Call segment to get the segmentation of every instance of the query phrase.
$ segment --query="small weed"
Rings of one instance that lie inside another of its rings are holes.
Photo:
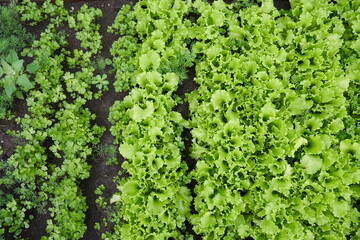
[[[93,147],[94,151],[97,157],[101,157],[102,158],[107,157],[106,161],[106,165],[110,165],[113,164],[117,165],[118,164],[117,157],[117,149],[115,145],[108,144],[104,143],[106,144],[98,144]]]
[[[9,54],[10,50],[20,51],[25,47],[33,40],[34,40],[34,36],[29,33],[27,33],[25,29],[20,22],[19,16],[17,11],[15,7],[17,2],[16,0],[11,0],[8,7],[0,6],[0,27],[1,25],[0,32],[0,58],[2,58],[6,55]]]
[[[100,56],[98,56],[94,62],[93,61],[92,66],[96,69],[100,70],[102,72],[104,71],[107,65],[111,65],[111,60],[107,58],[105,59],[104,57]]]

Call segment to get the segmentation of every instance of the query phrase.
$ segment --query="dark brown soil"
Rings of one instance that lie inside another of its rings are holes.
[[[89,178],[81,182],[80,186],[87,199],[88,209],[86,213],[86,220],[87,230],[82,240],[101,240],[101,234],[105,231],[111,231],[112,225],[110,224],[105,228],[102,226],[100,231],[93,229],[96,222],[102,223],[102,219],[106,217],[106,212],[95,203],[97,196],[94,192],[99,185],[103,184],[105,187],[105,197],[110,197],[113,193],[117,191],[115,185],[112,180],[118,173],[121,169],[121,163],[125,160],[118,154],[119,165],[106,166],[106,162],[107,156],[99,156],[94,154],[90,163],[92,167]],[[103,17],[97,22],[101,25],[100,33],[103,37],[103,48],[101,54],[104,58],[111,58],[110,51],[112,44],[118,37],[107,32],[107,27],[113,23],[119,9],[123,4],[136,3],[138,0],[106,0],[104,1],[96,1],[65,3],[66,8],[70,9],[72,7],[77,10],[84,4],[101,9],[103,13]],[[96,115],[95,123],[101,126],[105,126],[107,130],[101,138],[101,144],[113,144],[114,139],[110,132],[111,123],[108,121],[109,109],[115,101],[123,99],[127,93],[119,93],[115,92],[112,84],[115,80],[114,76],[108,72],[111,68],[107,67],[105,72],[108,76],[110,84],[110,90],[104,93],[102,99],[89,101],[86,105],[92,113]],[[10,120],[0,120],[0,146],[4,149],[4,154],[0,155],[0,159],[10,157],[14,152],[17,144],[14,138],[6,134],[6,130],[20,130],[20,126],[15,123],[14,119]],[[22,231],[22,237],[26,239],[35,240],[39,240],[42,236],[46,236],[46,222],[50,217],[48,214],[42,215],[33,210],[30,214],[34,215],[34,219],[30,223],[30,227]],[[193,81],[195,74],[194,68],[190,68],[188,73],[188,77],[179,88],[176,93],[184,100],[185,94],[191,92],[199,86]],[[190,158],[189,153],[192,138],[189,130],[184,129],[183,135],[185,142],[184,159],[188,164],[189,170],[193,169],[195,165],[195,161]],[[15,100],[14,105],[12,109],[16,117],[22,117],[28,113],[25,100]],[[46,23],[41,23],[35,27],[26,26],[29,31],[38,36],[46,28]],[[177,111],[181,112],[184,118],[188,119],[189,113],[188,104],[185,102],[177,107]],[[290,5],[288,0],[274,0],[275,6],[279,9],[289,9]],[[69,44],[69,50],[79,47],[79,43],[73,35],[68,38]],[[195,185],[195,181],[188,185],[192,192]],[[188,225],[187,231],[193,233],[190,224],[186,224]],[[10,236],[6,236],[7,240],[14,239]],[[197,235],[194,239],[201,239]],[[68,28],[64,30],[71,32]]]

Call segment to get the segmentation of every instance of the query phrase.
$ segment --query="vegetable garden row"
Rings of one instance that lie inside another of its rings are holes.
[[[360,109],[359,105],[360,73],[360,0],[290,0],[291,10],[276,10],[272,0],[252,1],[237,0],[230,4],[217,0],[212,3],[202,0],[140,0],[133,6],[124,4],[108,31],[119,36],[111,48],[112,59],[102,64],[112,64],[116,79],[113,85],[117,92],[129,92],[123,100],[115,102],[110,109],[111,132],[122,156],[126,159],[121,166],[123,170],[115,179],[116,191],[110,198],[103,196],[104,186],[99,185],[97,204],[106,210],[111,205],[110,217],[94,227],[99,229],[111,222],[112,230],[102,232],[102,239],[272,239],[276,240],[291,239],[360,239]],[[100,100],[109,90],[108,74],[98,74],[91,60],[101,52],[102,41],[97,20],[103,16],[101,10],[83,5],[79,11],[65,10],[63,0],[45,1],[41,6],[29,0],[24,0],[17,8],[22,21],[34,25],[40,22],[48,22],[46,29],[29,47],[17,52],[12,50],[2,58],[0,90],[4,96],[25,98],[29,113],[16,120],[22,130],[8,133],[23,140],[11,157],[0,162],[0,238],[24,239],[22,232],[35,219],[29,212],[33,209],[46,209],[50,213],[46,228],[47,234],[40,239],[81,239],[90,227],[85,222],[87,203],[79,183],[89,177],[91,165],[88,160],[94,153],[93,145],[99,143],[105,127],[94,124],[95,115],[84,105],[95,98]],[[186,72],[195,67],[195,79],[199,87],[182,99],[175,93],[189,79]],[[80,48],[69,51],[67,33],[59,30],[64,26],[74,32]],[[189,106],[189,119],[175,109],[185,101]],[[184,129],[190,130],[192,138],[190,150],[185,148]],[[183,153],[188,150],[195,167],[190,169]],[[22,58],[31,59],[31,63],[24,67]],[[2,118],[6,118],[8,109],[4,109]]]

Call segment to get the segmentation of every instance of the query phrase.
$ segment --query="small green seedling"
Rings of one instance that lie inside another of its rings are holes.
[[[5,59],[1,59],[0,72],[0,116],[1,118],[5,117],[6,111],[15,96],[20,99],[24,99],[23,93],[33,88],[33,84],[30,82],[28,73],[33,74],[39,69],[39,65],[35,63],[28,64],[25,71],[24,66],[24,60],[18,58],[17,54],[14,50],[10,50],[10,53]]]
[[[25,60],[20,60],[17,55],[17,53],[13,50],[11,50],[9,55],[5,59],[1,59],[0,76],[1,80],[0,85],[1,88],[4,88],[5,92],[9,98],[15,96],[23,100],[23,95],[22,91],[27,91],[33,88],[33,84],[29,80],[29,76],[25,73],[23,64]],[[27,65],[26,70],[29,73],[33,74],[38,70],[39,66],[35,63],[30,63],[32,64]]]

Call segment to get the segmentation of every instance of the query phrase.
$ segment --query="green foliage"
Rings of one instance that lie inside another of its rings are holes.
[[[96,230],[100,230],[100,225],[97,221],[94,226],[95,231]]]
[[[171,0],[142,0],[133,7],[124,5],[108,31],[121,36],[112,45],[111,51],[116,79],[114,86],[116,91],[130,90],[122,101],[116,101],[110,110],[109,120],[113,125],[110,130],[119,146],[97,144],[104,128],[92,124],[96,117],[86,108],[87,101],[99,97],[109,84],[105,75],[94,75],[95,67],[91,64],[102,48],[97,19],[102,16],[101,11],[84,5],[76,14],[66,11],[61,0],[56,0],[54,5],[48,0],[40,7],[35,3],[25,0],[23,6],[19,7],[23,20],[40,21],[48,18],[51,22],[32,47],[23,51],[23,55],[33,58],[40,67],[33,80],[37,87],[29,92],[27,99],[30,114],[19,120],[22,130],[12,134],[25,141],[7,161],[0,163],[1,172],[6,174],[0,180],[2,188],[0,192],[0,236],[6,231],[13,232],[16,238],[31,220],[26,214],[29,209],[47,210],[52,218],[47,221],[48,235],[41,239],[80,239],[86,230],[85,220],[86,202],[78,183],[88,177],[90,168],[87,159],[93,155],[108,156],[107,164],[115,162],[117,150],[126,159],[119,174],[113,179],[118,189],[108,200],[101,184],[95,192],[98,196],[96,202],[109,216],[101,222],[106,228],[111,221],[115,229],[102,235],[102,239],[194,239],[186,230],[186,220],[197,234],[207,239],[359,239],[360,159],[359,59],[360,9],[358,0],[339,0],[334,3],[327,1],[290,0],[292,9],[286,13],[277,11],[271,0],[255,1],[238,0],[229,5],[220,0],[210,4],[202,0],[189,1]],[[191,116],[187,122],[174,110],[182,101],[175,93],[182,81],[187,78],[187,70],[195,64],[197,89],[187,95]],[[195,167],[190,173],[182,155],[184,149],[183,128],[189,128],[192,135],[191,157],[197,162]],[[81,42],[81,49],[67,50],[66,35],[60,33],[58,27],[67,23]],[[4,60],[3,68],[22,70],[19,62],[13,66]],[[14,95],[13,87],[7,84],[2,96]],[[196,183],[193,199],[187,186],[192,179]],[[100,70],[108,63],[97,60]],[[91,90],[92,85],[100,90],[94,94]],[[9,193],[15,185],[21,186]],[[100,222],[93,227],[100,229]]]
[[[14,95],[22,99],[23,97],[20,91],[27,91],[34,87],[29,80],[29,76],[24,73],[23,60],[19,60],[16,52],[12,50],[8,56],[7,56],[6,60],[2,59],[2,67],[0,67],[0,77],[4,74],[3,81],[3,85],[0,87],[3,87],[5,92],[10,99]],[[33,63],[28,65],[26,71],[32,74],[35,73],[39,67],[37,64]]]
[[[165,239],[169,238],[184,239],[183,233],[186,229],[185,220],[190,214],[190,205],[192,198],[186,184],[190,181],[187,172],[187,165],[181,158],[181,151],[185,148],[181,135],[183,127],[187,124],[180,114],[173,109],[182,101],[174,93],[181,81],[186,78],[187,67],[192,66],[195,57],[184,45],[184,40],[187,35],[189,21],[184,18],[189,12],[190,2],[179,1],[176,5],[177,14],[167,13],[168,1],[162,5],[159,0],[152,3],[145,1],[134,6],[134,11],[130,13],[130,6],[124,6],[117,17],[114,24],[109,30],[113,32],[127,35],[118,39],[113,45],[111,50],[117,79],[114,85],[117,91],[132,87],[128,95],[121,102],[117,102],[111,107],[109,119],[114,125],[111,130],[116,142],[120,144],[119,151],[122,156],[128,160],[121,165],[129,176],[127,179],[118,179],[117,183],[119,191],[111,197],[109,202],[116,205],[116,213],[114,233],[105,233],[102,238],[109,239],[132,239],[135,235],[142,239]],[[149,15],[147,11],[155,13]]]
[[[106,157],[106,165],[110,165],[114,163],[116,165],[118,164],[117,155],[117,148],[115,145],[104,143],[106,144],[98,144],[93,147],[94,151],[95,154],[99,157]]]
[[[4,173],[2,178],[0,180],[0,187],[7,192],[11,189],[14,191],[11,193],[6,193],[0,190],[0,234],[1,236],[4,232],[6,226],[8,229],[9,233],[13,233],[14,236],[18,238],[21,233],[23,228],[29,228],[29,221],[34,217],[30,215],[29,219],[25,218],[25,214],[29,209],[34,208],[38,208],[40,213],[46,204],[34,191],[32,186],[27,185],[22,181],[18,179],[14,178],[14,170],[16,169],[5,160],[0,160],[0,172]]]
[[[345,140],[334,137],[346,127],[344,123],[348,118],[345,94],[349,86],[349,80],[345,77],[337,54],[342,44],[341,39],[344,29],[338,17],[329,13],[337,10],[325,1],[309,2],[293,0],[291,14],[282,16],[269,1],[263,1],[261,7],[256,6],[239,10],[238,20],[227,14],[227,9],[218,1],[212,5],[196,2],[198,11],[203,15],[214,13],[223,20],[210,22],[201,16],[197,22],[206,29],[212,25],[230,25],[228,34],[215,32],[197,36],[198,41],[192,46],[198,55],[196,65],[196,80],[200,87],[188,96],[193,139],[191,154],[197,162],[193,175],[198,184],[195,188],[195,209],[198,213],[189,217],[194,230],[205,238],[243,239],[249,237],[256,239],[315,239],[324,238],[344,239],[355,234],[353,230],[358,228],[360,213],[354,206],[353,198],[354,194],[350,187],[359,183],[359,169],[352,164],[359,162],[357,152],[351,152],[360,145],[354,136]],[[247,43],[235,47],[230,39],[234,37]],[[348,173],[349,182],[335,172],[339,171]]]
[[[33,84],[29,80],[29,75],[25,73],[23,63],[24,61],[19,59],[15,51],[11,50],[9,55],[5,59],[1,59],[0,74],[0,118],[4,118],[6,114],[6,110],[10,107],[14,97],[15,96],[20,99],[24,99],[23,92],[26,92],[32,88],[33,88]],[[32,63],[26,66],[26,70],[28,73],[33,74],[36,72],[39,67],[36,63]]]
[[[103,184],[99,186],[98,187],[95,191],[95,194],[98,195],[99,195],[95,202],[101,207],[101,208],[106,209],[107,205],[107,202],[106,202],[104,197],[102,196],[103,192],[103,191],[105,188]]]
[[[126,36],[121,37],[113,43],[112,47],[110,51],[113,57],[113,65],[115,70],[116,76],[116,80],[114,84],[115,91],[119,92],[127,90],[130,88],[130,84],[134,81],[134,73],[136,69],[134,62],[134,57],[139,47],[138,43],[138,38],[134,35],[136,34],[134,17],[135,18],[134,12],[130,11],[132,6],[128,5],[123,5],[116,18],[112,26],[111,25],[108,29],[109,32]]]
[[[92,84],[94,84],[97,88],[99,91],[93,96],[97,99],[102,95],[102,91],[107,91],[109,90],[108,86],[110,81],[106,80],[107,76],[106,74],[101,75],[103,76],[98,75],[93,78]]]
[[[81,8],[77,14],[76,18],[69,15],[67,19],[70,28],[77,30],[76,34],[76,38],[81,41],[81,47],[86,50],[83,54],[83,50],[74,50],[74,58],[68,58],[68,64],[72,67],[74,67],[76,63],[81,65],[81,67],[86,67],[92,64],[90,59],[91,55],[95,55],[99,53],[102,48],[101,41],[102,37],[99,32],[100,25],[94,22],[101,17],[102,17],[102,13],[100,9],[98,9],[91,7],[89,8],[85,3]],[[82,61],[79,60],[83,57]]]
[[[6,96],[8,95],[4,92],[6,91],[1,91],[0,94],[0,119],[4,119],[6,116],[6,110],[11,108],[13,103],[13,98]]]
[[[101,70],[99,71],[104,72],[105,68],[112,63],[110,59],[106,58],[106,59],[100,55],[96,59],[92,64],[92,66],[96,69]]]
[[[24,21],[28,21],[32,20],[35,21],[30,24],[30,25],[34,26],[38,22],[42,21],[47,18],[47,16],[43,14],[43,9],[38,7],[37,3],[30,0],[23,0],[21,5],[18,6],[17,9],[21,15],[21,20]]]
[[[176,89],[179,79],[186,79],[186,68],[195,61],[197,89],[188,95],[191,122],[178,125],[191,127],[193,138],[191,156],[198,162],[190,176],[196,181],[194,205],[196,213],[186,215],[195,232],[205,239],[315,239],[322,238],[337,239],[358,238],[360,212],[355,205],[358,194],[354,191],[360,182],[358,122],[358,34],[360,30],[357,18],[359,5],[356,1],[337,1],[337,5],[323,1],[291,1],[292,11],[279,13],[270,1],[261,1],[261,6],[253,1],[236,1],[232,6],[218,0],[211,4],[198,0],[186,3],[178,1],[141,1],[132,8],[124,5],[109,31],[122,35],[113,45],[111,52],[114,57],[114,67],[117,74],[115,88],[119,91],[133,87],[122,102],[116,102],[110,112],[110,119],[114,125],[110,130],[120,144],[119,152],[130,161],[122,164],[130,178],[117,180],[120,191],[110,199],[119,209],[118,213],[126,222],[116,221],[115,232],[103,234],[105,239],[127,239],[131,236],[153,237],[157,239],[180,238],[174,231],[168,234],[165,230],[172,222],[164,223],[157,219],[168,207],[161,197],[168,193],[156,189],[159,183],[158,174],[165,176],[163,169],[168,161],[161,156],[170,147],[163,131],[156,126],[160,118],[162,125],[175,127],[160,117],[162,112],[172,115],[169,111],[176,101],[164,108],[156,99]],[[153,234],[145,235],[148,229],[141,225],[147,216],[158,224],[151,229]],[[190,64],[184,66],[182,57],[187,55]],[[197,15],[194,19],[181,18],[191,13]],[[170,97],[163,102],[170,104]],[[170,78],[172,72],[177,78]],[[167,186],[173,182],[167,179]],[[138,211],[129,210],[135,206]],[[138,234],[138,228],[144,229]]]
[[[87,209],[86,200],[79,186],[80,181],[89,177],[90,166],[86,160],[92,155],[92,144],[97,144],[105,128],[93,124],[95,116],[84,106],[88,100],[92,99],[91,85],[95,78],[94,74],[95,69],[89,66],[90,58],[101,50],[101,41],[91,46],[91,50],[76,50],[76,61],[70,65],[71,70],[67,72],[63,70],[68,59],[72,59],[71,53],[67,49],[66,35],[57,28],[66,23],[70,15],[64,7],[63,1],[56,0],[54,4],[47,0],[39,8],[30,1],[26,1],[19,9],[23,14],[21,19],[39,21],[48,18],[51,22],[41,34],[39,39],[33,42],[31,48],[23,50],[22,55],[35,59],[37,71],[34,64],[27,66],[27,71],[34,74],[34,87],[28,94],[26,100],[30,114],[16,120],[21,126],[21,131],[12,132],[13,136],[23,140],[24,144],[17,146],[16,151],[6,162],[12,169],[6,178],[0,180],[10,184],[19,182],[24,183],[24,187],[6,199],[0,213],[4,216],[9,216],[4,224],[0,221],[0,235],[5,231],[16,231],[16,237],[23,227],[27,227],[30,219],[23,213],[31,209],[35,209],[41,213],[49,212],[51,217],[47,222],[47,235],[40,239],[81,239],[86,230],[85,213]],[[97,27],[90,22],[83,22],[88,25],[87,30],[99,36]],[[30,200],[31,205],[26,200],[29,193],[34,193],[38,201]],[[87,12],[95,11],[95,16],[99,16],[99,10],[91,8]],[[87,38],[82,38],[82,45],[86,45]],[[18,211],[10,204],[16,204]],[[15,64],[14,69],[22,67]],[[24,85],[24,79],[18,83]],[[105,77],[100,77],[103,82]],[[16,60],[14,56],[10,57]]]
[[[23,0],[21,5],[17,6],[17,9],[21,15],[21,21],[30,21],[30,26],[34,26],[38,23],[47,19],[50,18],[50,22],[57,26],[61,25],[65,21],[66,21],[68,17],[68,11],[64,8],[64,4],[63,0],[55,0],[54,4],[49,0],[44,1],[44,2],[40,7],[37,3],[30,0]]]
[[[0,59],[5,58],[10,52],[10,50],[14,50],[15,52],[19,52],[31,42],[35,38],[29,33],[27,33],[25,29],[20,22],[19,16],[17,11],[13,3],[8,6],[9,7],[0,6],[0,27],[1,25],[0,32]]]
[[[187,49],[181,48],[178,50],[181,52],[176,52],[175,54],[165,61],[162,61],[159,67],[158,71],[163,74],[171,72],[175,73],[179,78],[181,82],[188,77],[187,74],[187,70],[191,67],[192,67],[195,60],[195,54],[191,53],[192,52]]]
[[[233,3],[234,7],[237,9],[248,8],[253,6],[257,6],[258,4],[256,0],[234,0]]]

